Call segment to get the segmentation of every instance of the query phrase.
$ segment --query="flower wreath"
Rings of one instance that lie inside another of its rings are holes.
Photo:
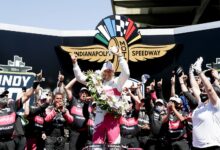
[[[129,106],[128,102],[121,96],[119,99],[114,96],[107,96],[103,88],[103,86],[102,82],[103,82],[100,71],[96,71],[94,72],[90,70],[85,73],[86,77],[87,86],[90,92],[91,96],[97,104],[102,110],[106,110],[108,112],[112,113],[116,115],[123,115],[127,112],[125,111],[128,110]]]

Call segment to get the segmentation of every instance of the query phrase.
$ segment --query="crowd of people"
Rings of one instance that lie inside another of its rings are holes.
[[[8,90],[0,92],[0,150],[64,150],[65,143],[69,142],[69,150],[80,150],[88,146],[94,146],[93,149],[111,149],[110,145],[115,145],[114,150],[118,145],[118,149],[137,148],[147,150],[198,150],[202,149],[209,150],[220,150],[220,78],[217,70],[211,69],[204,71],[202,69],[203,58],[198,58],[189,68],[189,72],[185,73],[181,67],[175,69],[170,81],[170,85],[163,85],[163,80],[157,81],[154,80],[145,86],[145,96],[142,95],[141,88],[141,84],[133,84],[127,88],[124,83],[129,79],[130,71],[126,61],[121,53],[114,54],[118,57],[121,70],[119,77],[114,77],[114,68],[112,63],[106,62],[101,69],[103,88],[107,96],[114,96],[119,102],[122,97],[128,102],[129,107],[123,115],[116,115],[101,108],[90,94],[91,91],[84,85],[76,96],[73,91],[76,86],[76,82],[87,85],[86,75],[80,69],[75,55],[71,56],[73,64],[73,69],[75,77],[69,83],[65,83],[65,79],[63,75],[59,73],[57,88],[52,91],[49,89],[43,89],[40,85],[42,78],[42,72],[36,75],[36,79],[33,84],[32,88],[24,89],[17,100],[13,100],[8,97]],[[170,97],[166,99],[163,95],[164,87],[170,92]],[[176,85],[179,84],[181,89],[181,93],[176,93]],[[34,105],[30,105],[30,97],[34,95]],[[22,112],[18,111],[23,108]]]

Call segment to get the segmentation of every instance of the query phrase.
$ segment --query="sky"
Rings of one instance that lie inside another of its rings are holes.
[[[2,0],[0,6],[0,23],[5,23],[19,25],[27,26],[44,28],[48,29],[71,30],[93,30],[99,22],[103,18],[113,14],[111,4],[111,0]]]

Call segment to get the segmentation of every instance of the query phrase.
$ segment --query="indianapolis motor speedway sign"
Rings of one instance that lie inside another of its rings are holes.
[[[175,47],[175,44],[163,45],[146,45],[137,42],[141,39],[141,35],[136,25],[131,19],[124,16],[113,15],[103,19],[97,26],[98,33],[94,37],[99,40],[102,44],[102,45],[97,44],[95,45],[79,47],[75,47],[61,46],[62,49],[67,52],[72,53],[78,56],[78,59],[91,61],[92,62],[102,62],[110,60],[112,61],[115,67],[116,71],[120,71],[119,65],[118,58],[109,53],[108,49],[116,46],[123,53],[126,60],[134,62],[143,61],[150,59],[158,58],[163,56],[170,50]]]

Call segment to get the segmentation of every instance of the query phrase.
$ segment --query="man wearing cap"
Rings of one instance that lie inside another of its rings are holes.
[[[88,89],[86,87],[82,87],[79,92],[79,98],[74,97],[72,90],[73,86],[76,82],[76,80],[75,78],[69,82],[65,87],[66,92],[67,94],[67,98],[69,102],[69,104],[68,108],[70,112],[70,114],[74,117],[74,121],[73,122],[70,126],[70,138],[69,149],[74,150],[82,149],[86,143],[87,141],[88,134],[87,125],[87,118],[89,118],[89,111],[88,113],[89,105],[89,96],[88,98],[89,93]]]
[[[187,121],[187,115],[186,113],[181,110],[183,110],[182,101],[176,94],[175,96],[171,97],[169,102],[167,106],[168,116],[167,116],[169,128],[168,131],[168,139],[170,143],[170,147],[173,149],[182,150],[188,150],[189,148],[189,144],[187,140],[187,133],[186,129]]]
[[[167,116],[167,114],[165,104],[163,99],[156,99],[155,101],[155,105],[151,104],[153,103],[147,105],[146,108],[148,113],[150,126],[150,133],[149,138],[146,145],[145,145],[144,149],[151,150],[159,150],[163,149],[166,150],[167,148],[166,136],[167,128],[168,128],[166,123],[165,120]]]
[[[95,121],[95,128],[93,138],[93,144],[104,144],[105,142],[105,138],[107,137],[109,145],[110,144],[120,144],[120,135],[119,116],[118,118],[116,117],[112,114],[104,110],[97,106],[96,116]],[[118,53],[113,53],[116,55],[113,57],[117,57],[119,61],[119,65],[121,70],[121,72],[118,78],[114,78],[114,68],[112,63],[108,61],[108,62],[104,63],[103,67],[102,67],[101,71],[103,82],[103,88],[107,96],[111,97],[112,96],[119,100],[121,95],[122,89],[126,81],[129,77],[130,76],[130,72],[128,66],[128,65],[122,54],[121,49],[119,49]],[[73,69],[75,76],[77,80],[78,81],[83,84],[86,85],[86,78],[87,78],[81,71],[78,65],[77,61],[77,57],[73,54],[71,57],[73,65]]]

